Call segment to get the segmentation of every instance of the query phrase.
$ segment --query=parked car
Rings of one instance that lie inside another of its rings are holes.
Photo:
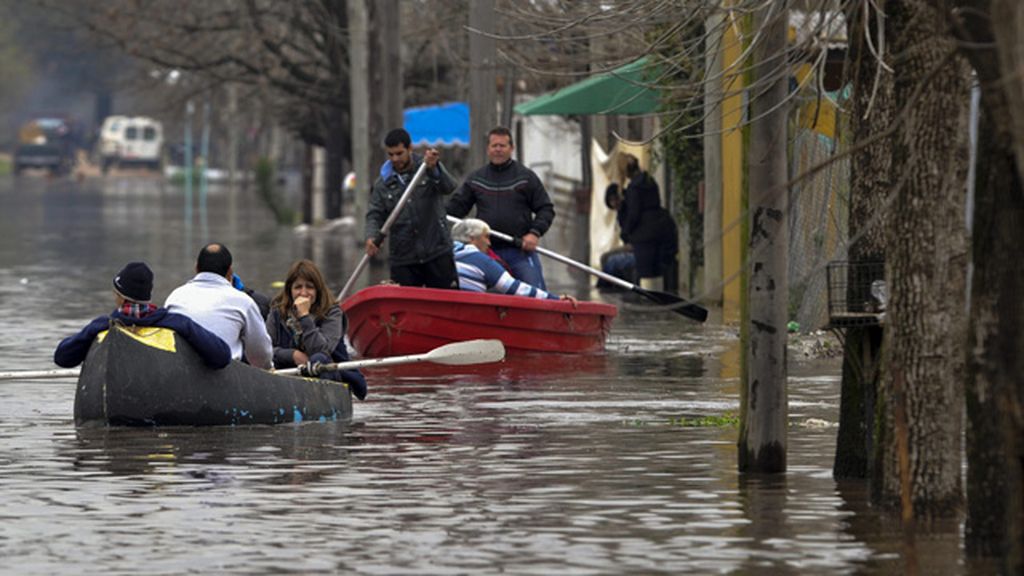
[[[98,148],[101,163],[104,173],[112,166],[122,166],[134,164],[144,165],[157,170],[161,169],[163,154],[163,131],[161,123],[148,117],[108,116],[101,126]]]
[[[27,169],[45,169],[56,175],[68,173],[74,167],[75,159],[77,133],[73,124],[69,119],[58,117],[41,117],[32,120],[24,124],[19,131],[19,143],[14,153],[13,168],[15,175],[20,174]]]

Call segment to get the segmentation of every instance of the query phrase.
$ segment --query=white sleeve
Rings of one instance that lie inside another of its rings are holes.
[[[245,357],[251,366],[269,370],[273,368],[272,359],[273,355],[271,339],[266,329],[266,324],[256,304],[246,295],[249,305],[244,308],[245,322],[242,336]]]

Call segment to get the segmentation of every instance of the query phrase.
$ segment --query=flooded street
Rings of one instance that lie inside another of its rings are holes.
[[[75,429],[72,418],[74,381],[0,381],[0,572],[23,574],[231,573],[508,574],[900,574],[913,571],[896,525],[870,508],[862,484],[838,485],[831,477],[839,399],[839,361],[792,362],[789,386],[790,412],[788,473],[780,477],[740,477],[736,469],[737,427],[727,419],[739,411],[738,339],[733,329],[622,305],[621,296],[590,291],[552,262],[544,262],[551,288],[621,305],[605,354],[590,356],[547,355],[512,358],[497,366],[442,367],[414,366],[368,372],[369,398],[356,406],[353,422],[207,429]],[[340,233],[297,235],[289,226],[278,226],[256,195],[211,190],[205,215],[197,206],[186,224],[184,192],[155,178],[89,179],[84,181],[0,178],[0,305],[2,370],[50,368],[56,342],[112,308],[111,276],[129,260],[146,260],[155,272],[155,302],[190,277],[196,253],[205,241],[223,241],[234,254],[236,271],[248,285],[266,292],[300,256],[315,259],[336,291],[360,254]],[[918,544],[914,554],[919,574],[967,574],[956,529]],[[702,417],[713,425],[691,426]]]

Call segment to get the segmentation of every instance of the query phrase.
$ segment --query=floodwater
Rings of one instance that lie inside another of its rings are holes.
[[[831,477],[838,408],[838,362],[791,363],[788,473],[774,477],[740,476],[736,469],[735,426],[685,426],[694,419],[734,415],[738,407],[737,337],[733,329],[640,310],[616,295],[598,294],[548,262],[549,284],[585,298],[604,299],[622,306],[605,354],[579,357],[539,356],[474,367],[405,367],[369,373],[370,398],[356,405],[353,422],[203,429],[76,429],[72,420],[74,381],[0,381],[0,572],[16,574],[218,573],[509,574],[966,574],[957,528],[906,547],[894,523],[868,506],[862,484],[838,485]],[[189,277],[196,252],[207,239],[227,243],[235,257],[237,271],[249,285],[266,291],[298,257],[314,257],[337,290],[360,253],[341,230],[302,234],[275,222],[254,194],[212,189],[204,211],[195,197],[187,224],[184,192],[154,177],[73,180],[0,179],[0,356],[5,370],[49,368],[55,343],[112,307],[110,278],[126,261],[144,259],[156,272],[156,301]]]

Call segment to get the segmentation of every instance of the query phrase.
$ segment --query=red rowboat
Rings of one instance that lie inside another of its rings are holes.
[[[568,301],[543,300],[524,297],[464,291],[379,285],[365,288],[340,304],[349,319],[348,338],[360,355],[368,358],[423,353],[446,343],[481,338],[495,338],[501,340],[509,353],[532,352],[583,353],[601,351],[617,310],[613,305],[591,302],[579,302],[576,308]]]

